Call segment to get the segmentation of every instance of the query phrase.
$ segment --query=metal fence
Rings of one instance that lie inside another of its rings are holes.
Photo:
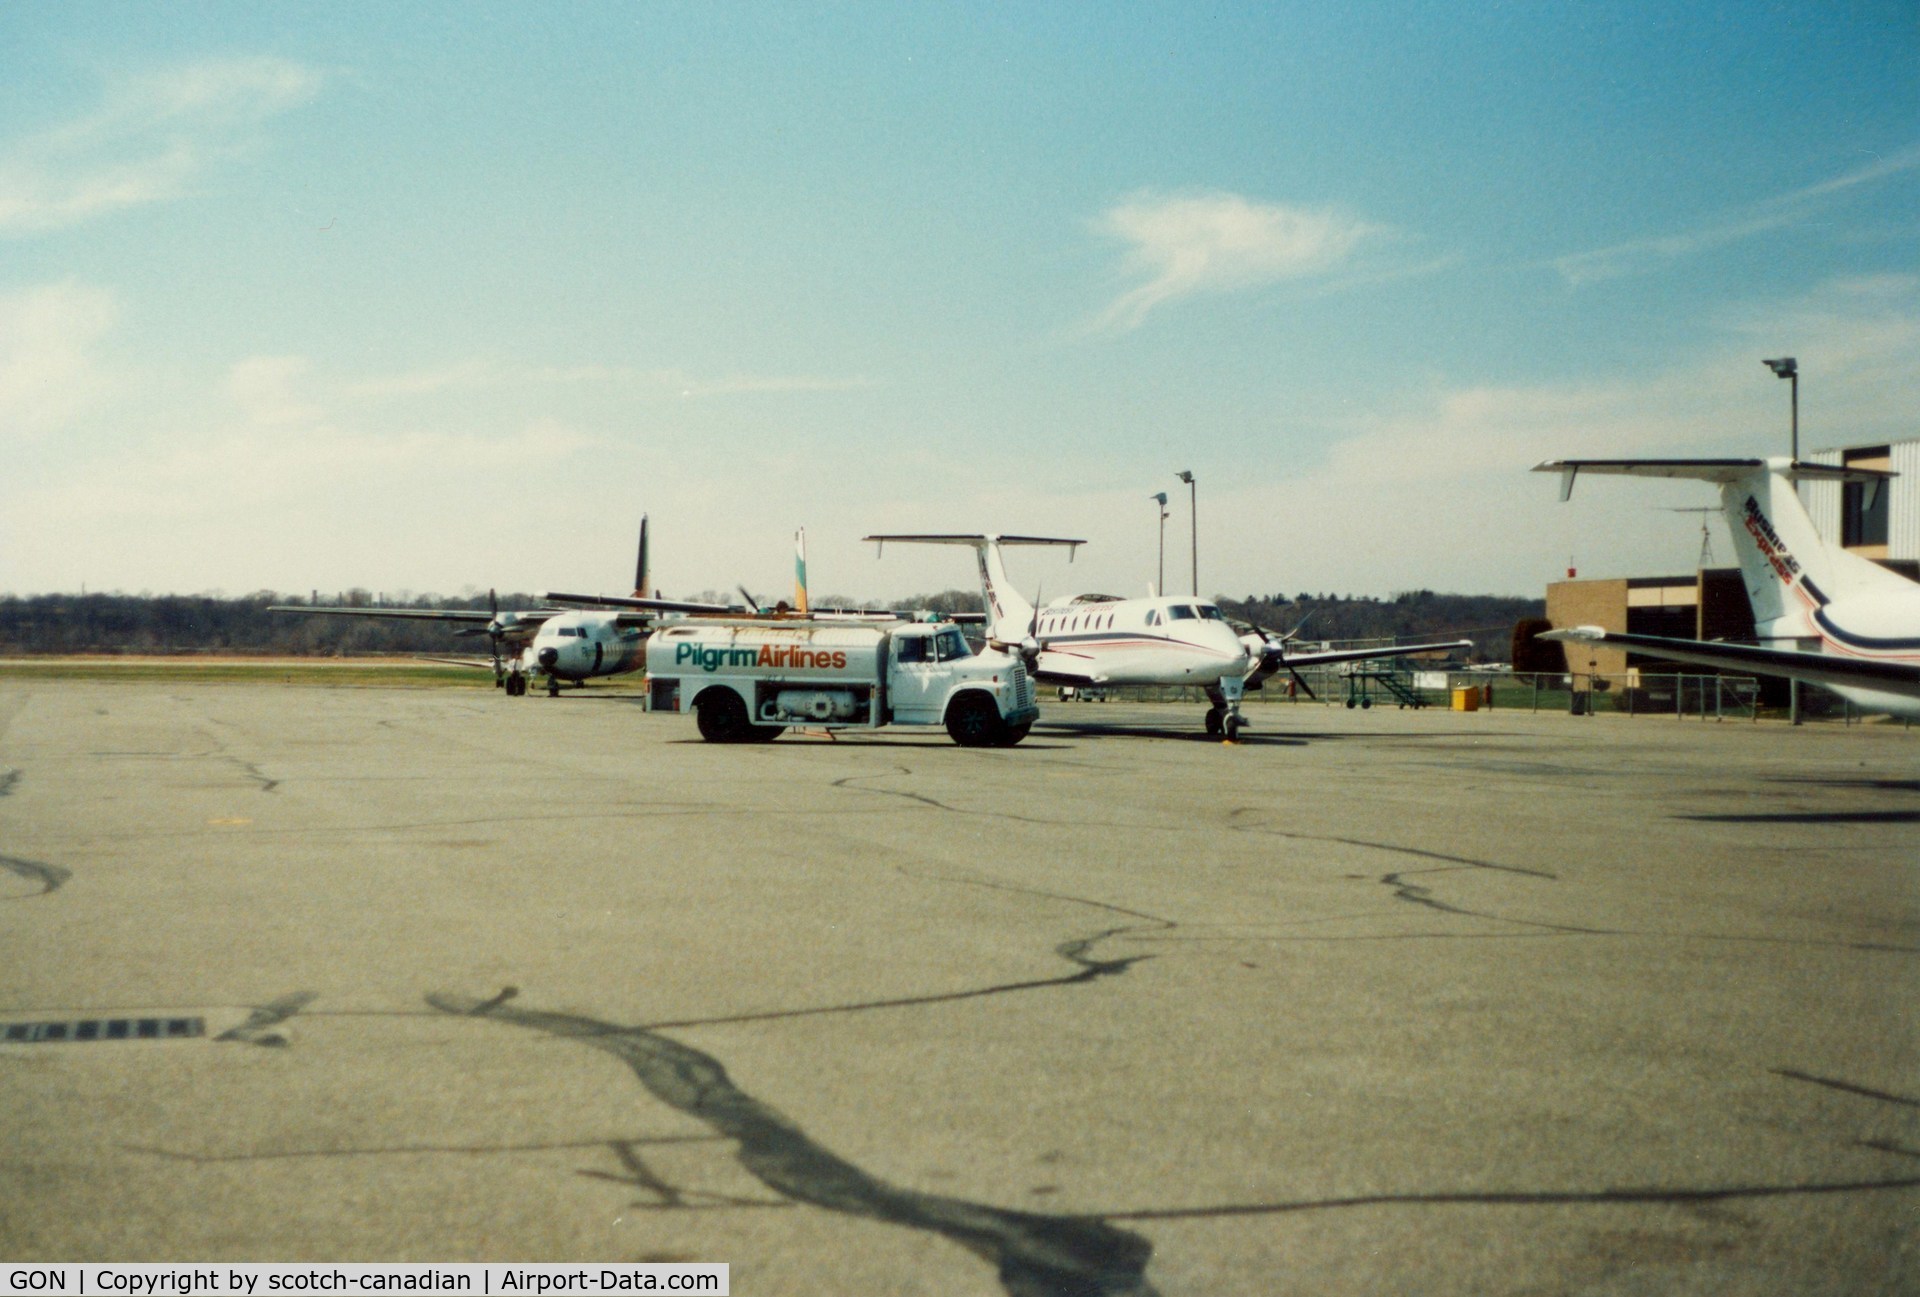
[[[1246,694],[1248,707],[1315,705],[1366,708],[1454,707],[1457,693],[1471,692],[1474,710],[1511,710],[1589,715],[1610,712],[1628,716],[1710,720],[1755,719],[1764,711],[1754,678],[1687,674],[1657,675],[1641,671],[1614,676],[1579,673],[1529,675],[1483,672],[1424,672],[1344,671],[1337,667],[1303,669],[1298,685],[1283,673],[1268,680],[1263,688]],[[1204,689],[1191,686],[1123,686],[1059,691],[1059,701],[1207,702]],[[1383,677],[1390,677],[1400,688],[1394,690]]]

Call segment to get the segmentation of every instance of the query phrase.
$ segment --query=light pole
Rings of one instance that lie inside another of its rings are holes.
[[[1793,461],[1798,462],[1798,402],[1797,395],[1798,379],[1797,360],[1793,356],[1774,359],[1766,359],[1762,361],[1777,377],[1789,380],[1791,387],[1791,454]],[[1802,724],[1800,682],[1798,678],[1789,678],[1790,704],[1790,723],[1796,726]]]
[[[1192,520],[1191,546],[1192,564],[1192,581],[1193,593],[1196,598],[1198,594],[1197,567],[1197,488],[1192,471],[1180,471],[1176,477],[1190,486],[1190,513]]]
[[[1164,577],[1165,526],[1169,513],[1166,508],[1168,497],[1166,493],[1161,492],[1149,497],[1157,503],[1159,515],[1159,557],[1158,582],[1155,587],[1155,593],[1160,596],[1165,594]]]
[[[1791,389],[1791,452],[1793,460],[1798,461],[1798,404],[1797,391],[1798,381],[1797,361],[1793,356],[1784,358],[1763,360],[1776,376],[1790,381]]]

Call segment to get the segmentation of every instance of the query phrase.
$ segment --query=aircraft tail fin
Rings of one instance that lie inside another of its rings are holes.
[[[650,578],[648,540],[648,517],[643,514],[640,526],[638,551],[633,598],[648,598],[654,593],[648,589]]]
[[[885,543],[937,544],[964,545],[976,550],[989,638],[1019,643],[1026,635],[1034,617],[1034,605],[1022,596],[1006,574],[1002,553],[1004,546],[1068,546],[1070,557],[1085,540],[1064,538],[990,534],[888,534],[865,537],[883,547]]]
[[[1811,638],[1818,634],[1812,617],[1829,602],[1855,594],[1910,587],[1905,578],[1821,538],[1797,492],[1796,481],[1811,480],[1864,483],[1881,490],[1891,473],[1781,459],[1557,461],[1539,465],[1536,471],[1559,471],[1562,476],[1562,500],[1567,498],[1578,475],[1591,474],[1692,478],[1720,485],[1722,510],[1733,539],[1754,614],[1757,634],[1762,640]]]
[[[810,612],[804,528],[800,528],[796,533],[795,604],[796,610],[803,615]]]

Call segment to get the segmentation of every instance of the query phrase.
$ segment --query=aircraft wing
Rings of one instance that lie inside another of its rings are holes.
[[[418,656],[415,660],[430,663],[475,668],[491,671],[494,670],[494,663],[489,658],[461,657]]]
[[[341,615],[397,618],[401,619],[449,621],[485,625],[495,616],[487,610],[386,608],[341,606],[275,605],[269,606],[268,611],[319,615]],[[544,619],[555,614],[557,609],[516,614],[522,620],[533,618]]]
[[[1401,656],[1424,652],[1472,648],[1473,640],[1462,639],[1453,641],[1368,648],[1318,651],[1301,653],[1288,652],[1284,645],[1269,643],[1264,650],[1262,668],[1280,669]]]
[[[555,592],[540,592],[539,597],[550,602],[585,606],[656,612],[703,612],[722,613],[739,612],[738,608],[728,605],[686,600],[668,600],[636,597]]]
[[[1598,627],[1586,626],[1540,633],[1536,638],[1566,643],[1607,644],[1674,661],[1738,671],[1798,678],[1816,684],[1849,686],[1920,698],[1920,667],[1907,663],[1844,657],[1839,655],[1727,643],[1690,640],[1608,631]]]

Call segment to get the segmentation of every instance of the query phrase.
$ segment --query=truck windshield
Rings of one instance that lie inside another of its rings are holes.
[[[946,661],[964,658],[971,655],[971,651],[960,631],[956,629],[941,631],[935,638],[937,660]]]

